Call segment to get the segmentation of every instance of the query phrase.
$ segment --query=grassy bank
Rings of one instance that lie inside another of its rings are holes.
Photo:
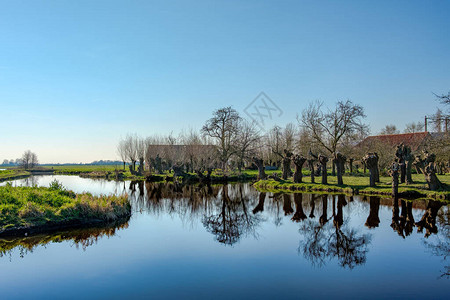
[[[55,180],[48,188],[44,187],[14,187],[10,185],[0,187],[0,235],[14,234],[19,233],[30,233],[71,226],[100,223],[105,222],[113,222],[131,215],[131,206],[126,195],[122,196],[94,196],[88,193],[78,194],[65,189]]]
[[[30,173],[26,171],[17,169],[8,169],[4,170],[1,170],[0,173],[0,182],[3,181],[5,181],[17,179],[26,177],[30,175]]]
[[[303,177],[303,183],[293,183],[292,180],[283,180],[279,181],[271,180],[262,180],[255,183],[254,185],[258,190],[262,190],[275,192],[282,191],[307,191],[330,192],[338,192],[350,194],[368,194],[391,195],[391,177],[380,177],[380,183],[375,187],[369,187],[369,178],[358,176],[343,176],[344,185],[337,185],[337,177],[328,176],[328,184],[315,183],[311,183],[310,177]],[[420,174],[413,174],[413,178],[414,184],[409,185],[403,184],[399,184],[399,191],[402,197],[417,197],[443,199],[450,200],[450,175],[439,175],[438,177],[442,182],[446,184],[446,189],[442,191],[432,191],[428,190],[424,176]],[[321,177],[316,177],[316,182],[321,182]]]

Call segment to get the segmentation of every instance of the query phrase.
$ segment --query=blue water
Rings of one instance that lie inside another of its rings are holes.
[[[95,194],[128,193],[133,205],[133,214],[130,220],[111,233],[86,229],[80,233],[65,233],[56,241],[48,241],[44,235],[34,239],[35,247],[24,248],[23,240],[30,246],[32,237],[7,242],[18,244],[0,257],[0,299],[99,298],[206,298],[210,299],[233,298],[352,298],[377,299],[381,298],[444,299],[449,296],[448,263],[444,258],[449,254],[449,208],[420,200],[410,204],[400,201],[393,207],[393,200],[387,198],[332,195],[285,195],[261,194],[248,184],[218,185],[210,187],[143,184],[87,179],[74,176],[38,176],[15,181],[13,185],[47,185],[56,178],[66,187],[77,192],[87,191]],[[416,224],[428,212],[428,223]]]

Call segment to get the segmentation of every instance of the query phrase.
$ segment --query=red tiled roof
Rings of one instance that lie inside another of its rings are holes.
[[[370,136],[363,140],[359,145],[365,145],[369,144],[373,142],[381,142],[386,144],[390,146],[395,146],[401,143],[410,146],[412,150],[416,150],[424,143],[427,138],[431,136],[429,132],[420,132],[416,133],[394,134],[388,135],[384,135]]]

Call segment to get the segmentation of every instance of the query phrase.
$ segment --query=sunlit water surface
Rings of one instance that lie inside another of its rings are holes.
[[[93,194],[128,194],[133,204],[133,215],[129,221],[111,228],[105,227],[62,232],[19,239],[0,240],[0,299],[103,298],[331,298],[426,298],[443,299],[450,295],[449,264],[445,259],[449,253],[449,207],[433,201],[395,202],[389,198],[331,195],[292,194],[278,195],[259,193],[248,184],[201,186],[177,186],[160,183],[137,183],[87,179],[74,176],[37,176],[30,178],[13,181],[12,185],[31,185],[48,186],[55,178],[74,192],[89,192]]]

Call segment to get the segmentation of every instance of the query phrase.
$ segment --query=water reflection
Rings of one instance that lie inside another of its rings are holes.
[[[343,208],[347,203],[344,195],[337,195],[337,204],[335,195],[332,196],[332,216],[329,220],[327,217],[327,209],[328,203],[326,195],[322,195],[322,215],[317,219],[311,218],[302,223],[299,231],[302,237],[299,245],[298,252],[311,262],[312,265],[320,267],[325,265],[328,260],[336,259],[341,267],[352,269],[357,266],[365,263],[369,245],[371,241],[371,234],[361,234],[358,229],[352,228],[349,224],[348,219],[344,219]],[[315,199],[314,195],[311,195],[311,207],[314,207]],[[332,218],[333,222],[327,222]]]
[[[242,185],[233,185],[235,186],[222,185],[220,196],[218,199],[212,212],[205,214],[202,218],[202,222],[208,232],[212,233],[217,241],[226,245],[232,245],[238,242],[242,236],[252,235],[253,237],[257,237],[256,230],[262,219],[261,217],[255,214],[249,214],[247,206],[248,198],[244,197],[242,190]],[[234,191],[230,192],[228,190],[233,187]]]
[[[450,211],[447,206],[443,209],[438,209],[437,214],[437,218],[433,218],[434,212],[441,205],[438,203],[429,203],[426,211],[423,216],[421,221],[417,222],[424,225],[435,229],[436,239],[433,241],[429,241],[428,236],[429,238],[428,230],[425,236],[426,238],[423,242],[425,246],[428,250],[433,255],[441,258],[441,262],[444,264],[444,268],[440,270],[440,277],[450,278],[450,266],[447,260],[450,254]],[[433,225],[425,225],[428,223]]]
[[[380,221],[379,217],[380,197],[373,196],[375,197],[370,197],[370,211],[365,224],[368,228],[375,228],[379,226]]]
[[[365,264],[376,233],[384,234],[380,227],[387,227],[389,233],[395,232],[394,238],[410,239],[420,233],[426,250],[446,262],[449,252],[449,207],[438,201],[411,201],[376,197],[350,197],[341,195],[294,193],[260,193],[248,184],[208,185],[204,184],[190,185],[175,182],[165,183],[161,182],[155,183],[139,181],[123,182],[88,181],[73,176],[67,179],[69,183],[77,180],[79,192],[93,187],[98,194],[107,191],[114,193],[128,193],[132,205],[134,217],[138,219],[140,214],[147,214],[152,220],[167,216],[178,217],[187,228],[203,227],[208,234],[208,238],[224,246],[235,246],[244,239],[258,239],[267,227],[272,226],[289,236],[285,230],[294,229],[295,236],[289,238],[298,245],[297,253],[314,266],[322,267],[331,262],[345,269],[352,269]],[[6,255],[17,246],[21,256],[32,251],[35,247],[55,242],[71,241],[78,247],[84,249],[104,237],[113,236],[118,229],[127,228],[128,222],[117,226],[67,231],[51,235],[23,238],[12,240],[0,240],[0,255]],[[46,179],[31,177],[20,182],[26,185],[42,184],[47,185],[53,178]],[[442,272],[443,276],[448,276],[450,267],[446,266]],[[163,227],[157,229],[164,231]]]
[[[100,226],[85,228],[67,230],[50,233],[34,235],[32,236],[0,238],[0,257],[7,256],[12,257],[13,250],[17,250],[20,257],[24,257],[26,254],[31,253],[39,246],[45,246],[51,243],[60,243],[64,241],[71,241],[76,248],[86,250],[86,248],[95,244],[101,239],[105,237],[111,237],[116,235],[117,231],[128,228],[128,220],[124,220],[121,222],[116,222]]]

